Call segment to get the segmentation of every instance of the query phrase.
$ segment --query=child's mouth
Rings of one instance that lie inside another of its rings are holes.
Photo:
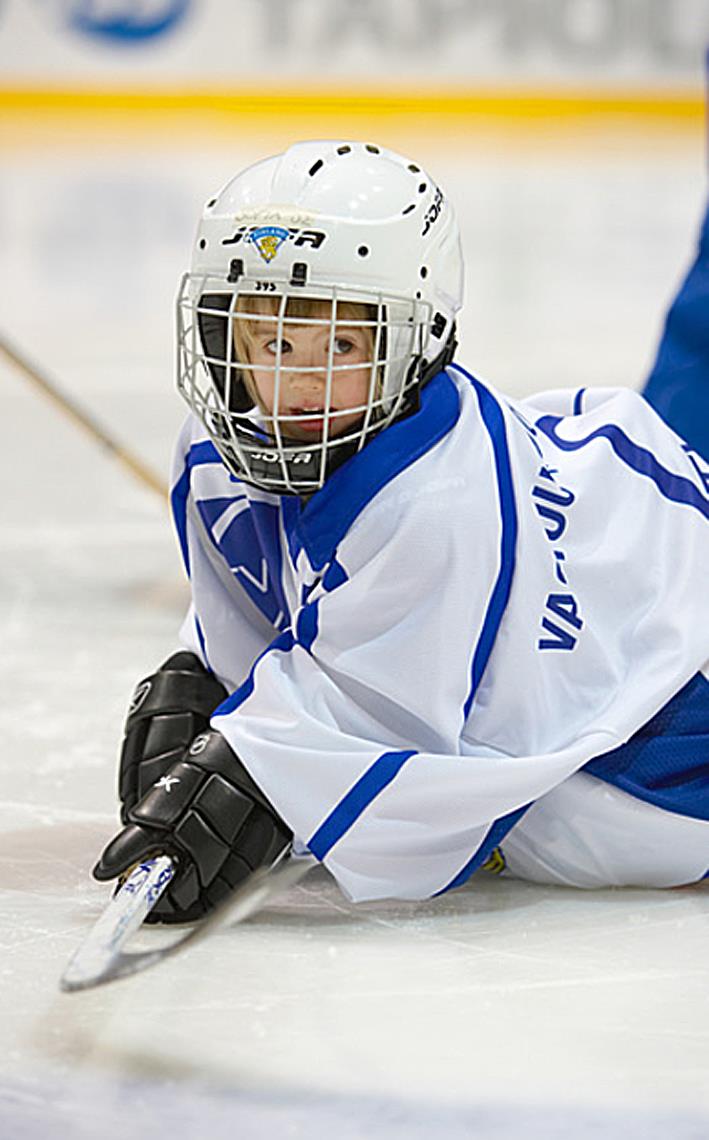
[[[325,416],[322,409],[311,409],[293,408],[290,414],[298,418],[291,421],[292,427],[311,433],[322,432],[325,426]]]
[[[348,421],[342,418],[347,414],[333,407],[327,412],[322,408],[311,407],[307,408],[299,407],[292,407],[287,410],[283,424],[283,431],[287,434],[306,436],[317,436],[322,437],[327,430],[329,437],[339,436],[345,428]]]

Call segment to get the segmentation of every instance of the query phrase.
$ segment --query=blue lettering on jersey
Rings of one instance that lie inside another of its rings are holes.
[[[540,638],[538,642],[538,648],[542,650],[550,649],[565,650],[574,650],[577,639],[569,633],[569,631],[560,626],[547,617],[542,617],[541,622],[542,628],[553,636],[546,638]]]
[[[541,650],[573,650],[577,643],[577,637],[573,631],[580,631],[583,627],[583,620],[580,616],[578,602],[569,589],[569,583],[564,566],[566,556],[563,550],[557,548],[553,549],[555,578],[567,589],[563,592],[556,590],[550,592],[545,599],[545,612],[540,620],[542,628],[548,636],[540,638],[536,647]],[[556,484],[556,469],[544,465],[539,470],[538,477],[544,484],[536,483],[531,492],[536,512],[544,522],[545,534],[551,543],[556,544],[566,531],[568,520],[566,512],[571,508],[577,497],[572,491]]]
[[[550,526],[545,528],[547,536],[552,542],[556,542],[562,535],[566,528],[567,520],[561,510],[545,505],[540,505],[536,502],[535,506],[539,516],[549,521]],[[562,488],[553,491],[546,487],[537,486],[533,488],[532,495],[537,499],[565,508],[569,506],[576,500],[572,492]]]
[[[566,577],[562,564],[566,557],[562,550],[554,550],[553,554],[557,562],[555,569],[555,573],[558,580],[564,585],[568,585],[568,580]]]
[[[582,629],[583,621],[578,615],[578,604],[571,593],[550,593],[546,600],[546,609],[561,621],[578,630]],[[571,650],[575,647],[576,639],[567,628],[545,615],[541,621],[542,628],[553,636],[540,639],[538,643],[538,649],[556,649]]]

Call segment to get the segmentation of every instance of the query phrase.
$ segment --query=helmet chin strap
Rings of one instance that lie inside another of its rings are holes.
[[[456,324],[453,323],[445,344],[439,353],[430,363],[424,360],[421,361],[421,369],[418,387],[422,387],[451,363],[458,345]]]
[[[420,405],[420,391],[431,379],[448,366],[452,361],[458,346],[456,326],[453,322],[445,344],[439,353],[429,362],[423,358],[412,362],[407,375],[407,382],[413,378],[418,370],[418,380],[414,380],[408,392],[401,411],[396,418],[401,419],[417,411]]]

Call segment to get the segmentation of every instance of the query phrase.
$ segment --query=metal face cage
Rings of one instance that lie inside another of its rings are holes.
[[[416,405],[415,394],[421,383],[426,349],[431,337],[432,307],[428,302],[387,293],[334,286],[318,286],[304,291],[285,281],[242,278],[234,285],[225,285],[224,277],[187,273],[182,280],[177,301],[177,387],[188,404],[201,421],[229,471],[240,480],[275,493],[307,496],[322,487],[331,471],[362,448],[371,437]],[[307,409],[299,405],[297,394],[306,385],[310,392]]]

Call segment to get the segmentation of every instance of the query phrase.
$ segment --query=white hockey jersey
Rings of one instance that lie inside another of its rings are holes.
[[[386,429],[339,469],[306,504],[245,486],[229,474],[195,419],[188,420],[178,446],[172,503],[193,601],[181,636],[231,691],[212,719],[301,843],[326,864],[351,899],[424,898],[461,884],[479,867],[531,804],[594,758],[613,750],[650,719],[709,659],[709,480],[705,468],[638,395],[626,389],[555,392],[523,402],[508,401],[454,365],[426,385],[418,412]]]

